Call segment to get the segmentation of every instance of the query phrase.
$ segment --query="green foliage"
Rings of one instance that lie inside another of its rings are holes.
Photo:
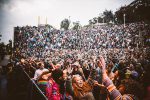
[[[60,27],[62,28],[60,29],[68,30],[69,29],[70,21],[67,19],[63,19],[65,20],[61,21]]]
[[[114,15],[112,11],[110,10],[105,10],[100,16],[96,17],[92,18],[94,19],[89,20],[89,25],[99,23],[105,23],[114,22]]]
[[[102,17],[98,17],[98,23],[103,23],[103,18]]]
[[[5,45],[4,42],[1,42],[0,45],[1,50],[0,48],[0,52],[1,60],[4,56],[5,55],[11,55],[12,53],[12,40],[9,40],[9,43]]]
[[[7,54],[11,55],[12,53],[12,40],[9,40],[9,42],[6,46],[6,48]]]
[[[78,30],[81,26],[79,22],[79,21],[73,23],[74,27],[73,25],[73,30]]]
[[[89,25],[93,24],[92,20],[89,20]]]
[[[106,23],[110,23],[108,22],[113,21],[114,16],[111,10],[109,11],[110,10],[105,10],[103,13],[104,17],[104,22]]]

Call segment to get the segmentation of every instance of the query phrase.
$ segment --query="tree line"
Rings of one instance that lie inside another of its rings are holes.
[[[121,6],[117,11],[113,13],[113,11],[109,10],[106,9],[106,10],[101,13],[97,16],[89,20],[89,25],[95,24],[98,23],[105,23],[109,24],[107,23],[116,24],[123,24],[124,22],[124,16],[125,18],[125,23],[130,23],[143,21],[147,23],[150,23],[150,12],[149,14],[150,8],[150,0],[136,0],[134,1],[130,4],[126,6],[125,4],[125,6]],[[68,30],[70,25],[70,20],[66,18],[67,19],[62,20],[60,25],[61,29],[63,29]],[[80,22],[78,21],[74,22],[73,21],[73,25],[72,29],[76,30],[80,28],[81,26]]]

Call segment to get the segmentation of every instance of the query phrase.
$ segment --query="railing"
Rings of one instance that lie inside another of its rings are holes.
[[[44,95],[43,93],[34,80],[30,78],[30,77],[27,72],[23,69],[22,68],[24,75],[25,73],[25,77],[29,80],[26,81],[30,81],[27,83],[29,83],[27,89],[28,87],[28,92],[27,95],[28,93],[27,100],[48,100],[46,96],[45,97],[45,93]]]

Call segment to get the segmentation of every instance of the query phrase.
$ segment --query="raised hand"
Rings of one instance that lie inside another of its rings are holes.
[[[105,69],[106,65],[105,60],[101,55],[100,58],[100,63],[103,69]]]
[[[103,87],[104,89],[105,86],[101,84],[100,84],[96,81],[94,81],[94,86],[98,86],[102,88]]]
[[[106,70],[106,64],[104,58],[101,56],[99,56],[98,65],[102,70],[104,73]]]
[[[71,66],[72,65],[68,65],[67,67],[67,71],[70,75],[72,73],[73,69]]]

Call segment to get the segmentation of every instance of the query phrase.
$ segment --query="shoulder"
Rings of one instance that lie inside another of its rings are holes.
[[[36,73],[40,71],[38,68],[35,72]]]

